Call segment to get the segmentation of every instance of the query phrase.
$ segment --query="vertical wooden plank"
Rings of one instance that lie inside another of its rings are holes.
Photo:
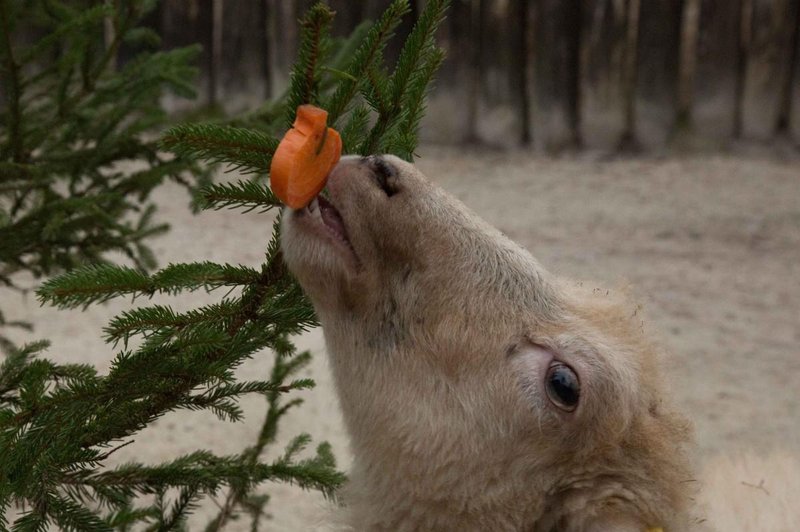
[[[441,68],[439,75],[440,83],[447,86],[454,86],[462,82],[461,76],[469,62],[469,52],[471,24],[470,17],[472,0],[451,0],[450,8],[446,19],[439,33],[439,41],[446,53],[446,59]]]
[[[480,63],[481,67],[479,102],[478,136],[484,143],[501,147],[518,146],[526,129],[529,138],[531,124],[526,117],[530,115],[530,110],[522,110],[521,105],[529,105],[528,87],[527,82],[533,67],[522,25],[528,26],[527,16],[532,2],[525,0],[516,1],[506,0],[484,1],[479,16]]]
[[[422,142],[435,142],[456,143],[464,141],[468,137],[467,112],[468,102],[467,91],[472,53],[471,28],[470,17],[472,0],[452,0],[448,15],[438,33],[438,42],[445,51],[446,58],[437,76],[435,89],[429,96],[428,108],[420,131]]]
[[[623,67],[622,94],[623,114],[624,120],[618,148],[625,151],[635,151],[639,149],[639,143],[637,129],[637,117],[636,92],[638,77],[638,41],[640,26],[640,0],[627,0],[625,36],[625,49]]]
[[[684,0],[652,0],[642,2],[639,21],[638,68],[636,87],[637,120],[636,129],[640,142],[647,147],[659,147],[666,144],[674,123],[676,104],[680,43]]]
[[[800,81],[800,73],[798,73],[798,62],[800,62],[800,10],[800,0],[791,0],[789,7],[790,15],[788,19],[790,35],[788,42],[788,47],[785,52],[786,64],[783,78],[778,97],[778,114],[775,127],[775,134],[781,136],[790,136],[794,88]]]
[[[297,0],[264,0],[267,2],[268,24],[267,36],[268,42],[267,46],[268,60],[271,67],[271,82],[270,93],[277,96],[284,92],[288,84],[288,80],[292,65],[296,56],[299,36],[298,31],[298,12],[300,11]]]
[[[680,42],[680,57],[678,69],[677,98],[674,133],[679,136],[688,133],[692,130],[692,115],[694,99],[694,88],[697,57],[697,44],[699,31],[700,9],[700,0],[687,0],[684,2]]]
[[[582,125],[582,131],[585,144],[589,148],[605,150],[615,149],[623,128],[623,114],[622,85],[625,55],[627,6],[625,0],[585,0],[584,5],[584,37],[581,47]]]
[[[220,90],[224,73],[222,67],[223,55],[223,36],[225,32],[223,14],[223,0],[212,0],[212,26],[211,49],[211,57],[209,73],[209,92],[208,101],[210,105],[215,105],[219,104]]]
[[[270,42],[271,14],[268,0],[259,0],[260,38],[263,48],[263,52],[261,55],[261,68],[263,84],[263,99],[268,100],[274,98],[273,89],[273,66],[271,62],[270,50]]]
[[[577,147],[581,144],[580,121],[580,92],[576,85],[580,77],[580,66],[579,47],[574,40],[580,36],[582,20],[580,0],[538,0],[536,4],[535,49],[535,78],[536,106],[534,126],[537,131],[537,145],[549,151],[558,151]]]
[[[198,91],[200,99],[208,101],[211,62],[212,36],[212,7],[211,0],[163,0],[161,11],[161,32],[164,48],[169,49],[199,43],[202,47],[202,51],[198,61],[200,72]],[[183,100],[177,100],[173,102],[167,102],[168,106],[178,109],[189,107],[188,103]]]
[[[719,145],[727,141],[733,133],[736,110],[736,83],[738,66],[740,59],[740,24],[742,7],[740,0],[700,0],[699,31],[697,43],[695,81],[693,88],[693,109],[692,120],[695,134],[705,142]]]
[[[467,143],[488,144],[494,146],[517,145],[520,138],[521,119],[511,71],[518,50],[515,46],[513,31],[509,31],[515,0],[452,0],[446,19],[437,36],[438,43],[446,51],[446,59],[438,74],[421,130],[422,142]],[[426,1],[418,0],[417,9],[423,9]],[[521,0],[530,6],[533,0]]]
[[[511,64],[511,54],[515,51],[512,39],[512,11],[507,0],[481,0],[480,7],[475,13],[477,17],[475,28],[479,45],[479,62],[484,72],[481,78],[481,92],[484,99],[490,104],[508,101],[510,93],[508,72]]]
[[[788,73],[790,45],[793,19],[789,0],[753,0],[752,43],[749,54],[743,110],[743,137],[764,140],[772,137],[778,120],[779,98],[782,83]]]
[[[794,50],[795,58],[794,56],[793,73],[790,82],[791,86],[790,95],[789,130],[797,146],[800,147],[800,6],[795,6],[796,12],[794,35],[795,43]]]
[[[221,31],[216,33],[215,46],[219,46],[220,77],[217,84],[219,92],[219,101],[226,111],[235,112],[253,108],[260,104],[266,91],[265,64],[269,64],[268,45],[265,33],[266,17],[266,6],[263,1],[243,0],[214,0],[224,5],[219,19]]]
[[[581,75],[581,60],[580,53],[583,29],[582,0],[575,0],[567,2],[566,31],[566,41],[567,61],[566,76],[567,116],[570,133],[570,142],[573,148],[582,148],[581,115],[582,110],[580,85]]]
[[[479,143],[478,124],[482,92],[483,70],[482,52],[483,42],[482,38],[483,14],[486,4],[483,0],[472,0],[470,4],[469,23],[470,44],[468,50],[469,55],[466,102],[466,128],[463,141],[469,143]]]
[[[733,136],[737,139],[741,138],[743,131],[743,118],[745,94],[749,59],[752,40],[753,8],[753,0],[740,0],[737,29],[738,31],[738,40],[735,85],[735,96],[733,120]]]
[[[512,98],[511,102],[517,117],[517,130],[515,136],[521,145],[526,146],[531,144],[533,140],[533,134],[531,120],[531,84],[533,79],[532,56],[531,6],[528,0],[512,2],[512,8],[509,12],[511,31],[511,41],[510,45],[511,59],[509,66],[509,79],[511,86]]]

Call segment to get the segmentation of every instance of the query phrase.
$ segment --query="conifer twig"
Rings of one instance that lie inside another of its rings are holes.
[[[255,445],[244,451],[242,455],[248,464],[254,466],[258,463],[258,459],[266,446],[274,441],[277,431],[277,423],[280,417],[291,407],[299,404],[299,400],[292,401],[282,407],[279,404],[280,395],[276,392],[272,392],[267,395],[268,409]],[[231,486],[219,513],[206,527],[206,532],[216,532],[221,530],[232,514],[235,507],[240,504],[247,494],[247,490],[240,486]],[[310,354],[306,352],[296,357],[293,364],[286,364],[283,360],[283,356],[277,357],[275,365],[272,370],[271,381],[280,381],[300,367],[310,362]]]
[[[167,131],[161,139],[161,147],[179,155],[205,159],[211,164],[222,163],[229,163],[234,170],[238,170],[244,173],[260,172],[268,173],[272,156],[279,143],[277,139],[259,131],[212,124],[188,124],[174,127]]]
[[[203,207],[218,210],[224,208],[244,208],[244,214],[257,209],[262,213],[282,205],[280,201],[269,188],[258,182],[252,181],[239,181],[235,183],[212,184],[199,191],[204,203]]]
[[[290,75],[290,85],[286,105],[286,127],[291,127],[294,121],[296,110],[299,105],[306,103],[314,103],[316,99],[318,72],[327,50],[327,32],[333,18],[334,13],[325,3],[319,2],[309,9],[301,21],[301,41],[297,59]]]
[[[442,58],[431,37],[441,19],[444,0],[431,0],[404,47],[392,76],[382,67],[383,48],[408,7],[408,0],[394,0],[376,25],[362,24],[348,42],[335,41],[328,35],[333,12],[320,2],[304,16],[301,45],[286,95],[268,105],[256,117],[261,131],[222,124],[186,125],[171,129],[160,144],[180,157],[161,157],[155,144],[137,137],[160,119],[159,87],[190,93],[185,64],[193,51],[155,52],[116,71],[103,67],[113,61],[120,43],[139,42],[130,32],[149,0],[110,1],[81,12],[63,0],[52,0],[42,18],[54,31],[32,47],[19,47],[26,65],[58,45],[57,68],[26,79],[37,87],[26,97],[46,100],[48,118],[40,128],[26,121],[24,153],[34,154],[24,164],[9,157],[11,147],[5,138],[1,162],[10,172],[0,177],[13,195],[9,209],[0,210],[0,265],[5,274],[19,267],[41,275],[58,266],[69,271],[46,282],[37,293],[40,301],[64,308],[78,308],[124,295],[135,297],[229,287],[222,301],[179,313],[164,304],[134,308],[112,319],[104,331],[109,342],[125,342],[105,376],[88,366],[59,364],[37,356],[45,344],[16,347],[0,339],[0,347],[10,353],[0,369],[0,446],[13,449],[0,458],[0,477],[10,479],[9,490],[0,489],[0,529],[9,496],[25,502],[33,510],[13,523],[16,529],[60,528],[94,530],[138,528],[150,530],[181,528],[197,500],[226,487],[226,496],[208,530],[220,530],[238,512],[248,512],[256,528],[268,497],[254,494],[255,487],[264,480],[288,482],[319,491],[329,498],[343,481],[328,444],[319,445],[311,458],[299,458],[311,437],[303,434],[292,440],[281,457],[268,464],[262,461],[263,450],[276,439],[279,420],[302,399],[283,399],[285,393],[313,386],[312,380],[290,378],[309,361],[310,353],[295,354],[289,336],[318,324],[312,306],[284,265],[280,251],[278,214],[261,268],[203,262],[170,265],[149,275],[155,259],[141,241],[164,228],[151,222],[152,208],[131,198],[132,193],[144,198],[167,177],[182,182],[181,171],[200,168],[192,159],[225,163],[240,171],[266,174],[278,142],[273,135],[293,120],[297,105],[309,102],[329,107],[329,117],[341,130],[347,151],[376,147],[410,158],[416,145],[417,126],[424,111],[425,90]],[[252,393],[264,395],[268,406],[257,440],[234,456],[197,452],[160,465],[127,464],[110,470],[101,462],[132,441],[131,437],[164,414],[181,409],[212,411],[219,419],[237,421],[244,415],[238,399]],[[271,209],[279,204],[268,187],[257,179],[212,185],[201,175],[202,192],[194,196],[207,208]],[[275,351],[276,360],[268,380],[238,380],[234,369],[265,347]],[[116,248],[129,256],[137,268],[104,264],[102,252]],[[90,36],[113,16],[114,36],[104,48],[98,48]],[[148,160],[149,167],[129,175],[116,170],[113,163],[124,158]],[[145,507],[132,506],[140,494],[155,494],[155,502]],[[37,235],[45,235],[52,248],[36,248]],[[11,25],[22,18],[22,11],[11,9]],[[55,202],[30,202],[50,193]],[[101,262],[85,268],[74,268],[80,261]],[[129,350],[127,341],[134,337],[141,341]],[[41,79],[56,88],[44,92]]]
[[[430,0],[425,6],[401,51],[396,67],[390,79],[380,80],[377,70],[370,72],[370,84],[369,88],[378,116],[375,124],[359,148],[358,153],[365,155],[382,151],[385,146],[385,140],[392,131],[396,135],[415,134],[401,129],[401,122],[407,112],[405,99],[410,88],[424,91],[433,74],[440,64],[442,59],[435,46],[434,33],[444,19],[444,15],[449,4],[449,0]],[[418,122],[418,118],[414,118],[406,126]],[[409,158],[412,154],[400,153]],[[424,73],[430,70],[430,76]],[[416,113],[419,117],[419,108]],[[418,75],[421,70],[423,75]]]
[[[354,53],[347,72],[351,79],[342,82],[334,93],[325,107],[329,114],[328,119],[330,124],[335,124],[346,109],[347,104],[355,97],[359,88],[359,82],[373,67],[382,57],[382,52],[402,18],[409,10],[408,0],[394,0],[384,13],[378,22],[371,28],[362,44]]]

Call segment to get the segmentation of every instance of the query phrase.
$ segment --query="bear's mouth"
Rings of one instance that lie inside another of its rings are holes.
[[[344,220],[337,208],[327,199],[320,195],[309,203],[306,207],[296,212],[311,222],[318,233],[320,233],[333,243],[337,247],[344,250],[358,265],[359,261],[349,237],[346,225]]]
[[[350,242],[342,216],[333,204],[323,196],[319,196],[310,202],[306,209],[312,217],[314,217],[325,226],[331,235],[345,243],[350,244]]]

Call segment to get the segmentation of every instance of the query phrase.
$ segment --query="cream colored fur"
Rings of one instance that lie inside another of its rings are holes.
[[[350,480],[342,494],[344,522],[357,531],[476,530],[555,532],[619,530],[640,532],[651,526],[674,532],[704,526],[692,500],[698,482],[685,457],[689,436],[687,421],[673,413],[659,375],[660,352],[649,340],[625,295],[552,277],[532,256],[429,181],[411,165],[391,156],[382,158],[392,170],[386,184],[395,192],[390,197],[379,185],[376,159],[347,158],[336,167],[328,183],[331,200],[343,218],[352,249],[329,234],[307,211],[286,212],[282,240],[285,259],[314,304],[321,320],[354,457]],[[581,379],[581,398],[577,411],[565,413],[548,400],[544,375],[553,359],[569,364]]]

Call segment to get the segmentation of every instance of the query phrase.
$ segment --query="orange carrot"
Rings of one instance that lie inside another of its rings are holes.
[[[306,104],[298,107],[295,121],[292,128],[287,131],[274,154],[271,164],[270,175],[271,188],[275,195],[288,206],[294,209],[302,208],[318,195],[326,183],[328,175],[341,156],[342,142],[338,132],[327,126],[327,111],[312,105]]]

